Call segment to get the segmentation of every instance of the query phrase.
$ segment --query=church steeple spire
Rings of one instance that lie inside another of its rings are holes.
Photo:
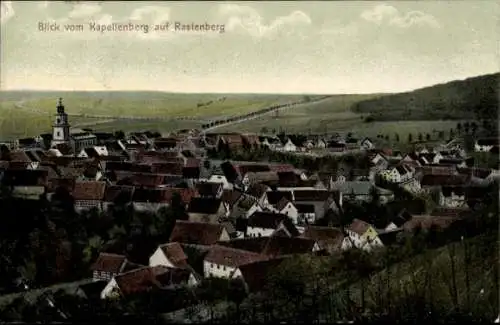
[[[64,112],[64,106],[62,102],[62,98],[60,98],[58,99],[57,112],[59,114],[63,114]]]

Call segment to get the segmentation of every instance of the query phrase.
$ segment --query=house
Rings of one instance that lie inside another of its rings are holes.
[[[216,223],[220,218],[228,215],[228,214],[221,199],[219,198],[196,197],[192,197],[189,203],[187,210],[188,215],[190,221],[205,222],[209,222]]]
[[[333,141],[329,141],[327,145],[327,149],[332,152],[343,152],[347,150],[348,149],[346,143],[342,141],[332,140]]]
[[[285,215],[278,213],[272,212],[262,211],[260,212],[254,212],[248,219],[246,234],[247,237],[268,237],[277,231],[282,230],[289,236],[298,236],[299,232],[289,217]]]
[[[108,151],[106,147],[107,146],[96,146],[92,147],[89,147],[81,149],[80,153],[76,157],[83,158],[98,158],[102,156],[106,156],[108,155]]]
[[[479,139],[475,141],[474,147],[474,151],[477,152],[488,152],[492,150],[493,148],[498,147],[500,142],[498,138],[482,138],[484,139]]]
[[[149,259],[149,266],[152,267],[156,266],[161,265],[172,268],[186,268],[188,265],[187,261],[187,257],[183,250],[181,246],[178,242],[172,242],[166,244],[160,245],[157,249],[151,256]]]
[[[271,205],[275,206],[284,196],[288,201],[293,201],[293,195],[292,191],[274,191],[270,189],[266,192],[265,197],[261,203],[264,206]]]
[[[155,212],[164,207],[166,208],[170,205],[171,197],[173,193],[172,188],[144,188],[136,187],[132,193],[132,204],[135,211],[144,211]],[[123,187],[123,185],[119,185]]]
[[[324,139],[318,138],[316,142],[314,143],[314,147],[321,149],[325,149],[327,147],[327,143]]]
[[[403,183],[408,181],[413,178],[414,173],[412,169],[408,166],[405,164],[398,164],[398,165],[380,172],[380,177],[384,180],[391,183]]]
[[[263,206],[257,201],[250,197],[246,198],[246,200],[242,200],[238,203],[238,207],[240,207],[245,211],[244,215],[246,218],[250,217],[253,213],[257,212],[266,211],[273,211],[277,212],[276,208],[272,206],[268,205]],[[250,205],[249,207],[247,206]]]
[[[320,218],[316,218],[316,212],[315,205],[311,204],[307,204],[297,203],[294,206],[297,212],[297,223],[298,225],[311,224],[315,222],[315,221]]]
[[[234,207],[239,201],[243,194],[244,193],[238,190],[223,190],[223,195],[222,193],[221,199],[225,207],[226,210],[230,215],[233,210]]]
[[[271,237],[248,237],[244,238],[238,238],[232,239],[228,241],[222,241],[216,244],[229,247],[236,249],[248,251],[260,254],[262,253],[268,242]]]
[[[348,181],[344,182],[334,182],[332,189],[341,193],[344,200],[348,200],[369,201],[372,197],[372,193],[373,189],[378,193],[380,201],[383,205],[394,199],[394,194],[392,191],[388,190],[375,186],[371,182],[361,181]]]
[[[350,243],[350,239],[345,235],[341,228],[327,227],[311,226],[307,226],[304,232],[300,237],[308,238],[315,241],[318,246],[319,252],[324,252],[330,254],[334,254],[347,249],[351,247]]]
[[[251,185],[247,188],[246,193],[250,196],[256,199],[259,204],[263,205],[265,204],[266,196],[266,192],[271,189],[270,188],[270,187],[264,184],[255,184]]]
[[[260,145],[260,146],[264,148],[268,148],[271,150],[277,150],[281,149],[283,145],[282,144],[278,137],[274,136],[262,136],[264,137],[259,137]]]
[[[260,183],[263,183],[271,185],[277,185],[279,182],[279,178],[277,173],[273,171],[267,171],[263,172],[247,172],[244,176],[242,180],[242,183],[245,187],[245,189],[252,185]]]
[[[301,223],[307,222],[309,223],[313,223],[324,215],[325,211],[325,204],[330,198],[335,197],[341,200],[341,193],[337,191],[331,191],[319,189],[297,189],[292,191],[295,207],[299,210],[298,212],[298,216],[302,221]],[[310,210],[312,206],[313,211]]]
[[[247,251],[219,245],[213,245],[204,258],[204,274],[205,278],[214,277],[230,279],[241,276],[239,269],[241,266],[259,261],[267,260],[269,258],[264,255]]]
[[[217,242],[230,240],[229,234],[222,224],[196,222],[177,220],[168,242],[178,242],[184,244],[207,245],[212,245]]]
[[[402,228],[404,224],[410,220],[411,220],[412,216],[407,210],[403,208],[401,211],[392,217],[390,222],[389,223],[383,230],[390,231]]]
[[[73,188],[72,192],[72,196],[75,203],[75,207],[76,211],[80,211],[87,210],[94,208],[98,209],[100,211],[104,210],[103,204],[106,187],[106,182],[98,181],[76,181]]]
[[[109,299],[121,297],[125,297],[132,294],[146,292],[155,288],[164,289],[182,286],[192,286],[197,284],[197,281],[193,273],[189,269],[170,268],[163,266],[159,266],[151,267],[148,266],[133,270],[117,275],[111,279],[101,293],[101,299]]]
[[[454,208],[459,208],[464,207],[467,205],[465,193],[466,191],[466,186],[442,186],[440,191],[438,193],[439,197],[438,198],[438,205],[443,207]]]
[[[226,176],[225,175],[213,174],[208,178],[208,182],[213,182],[222,183],[223,185],[223,189],[225,190],[229,190],[233,189],[233,184],[227,180]]]
[[[444,157],[438,152],[430,152],[426,153],[420,153],[419,156],[419,160],[422,164],[426,165],[431,164],[438,164]]]
[[[288,152],[296,152],[297,150],[297,146],[292,142],[290,138],[288,138],[285,143],[281,149],[281,151]]]
[[[294,224],[298,224],[298,210],[294,204],[290,201],[284,197],[276,204],[275,208],[278,213],[288,216],[291,219]]]
[[[378,237],[378,233],[374,227],[368,223],[359,219],[354,219],[350,225],[345,229],[354,247],[368,251],[369,251],[376,247],[382,247],[383,244]]]
[[[221,134],[219,135],[218,146],[218,150],[221,151],[227,149],[231,150],[235,150],[240,149],[244,147],[244,142],[243,138],[240,134],[236,133],[224,133],[226,134]]]
[[[209,198],[213,198],[217,199],[221,198],[221,197],[223,193],[223,183],[217,182],[200,182],[202,183],[197,183],[196,186],[198,193],[200,197]]]
[[[369,138],[364,138],[360,143],[360,149],[365,150],[375,149],[374,148],[375,146]]]
[[[127,264],[127,258],[123,255],[114,254],[108,253],[100,253],[97,259],[91,267],[93,274],[93,281],[100,281],[102,280],[109,281],[115,276],[123,272]]]

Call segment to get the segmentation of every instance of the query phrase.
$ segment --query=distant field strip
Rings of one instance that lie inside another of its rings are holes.
[[[256,111],[264,107],[290,101],[292,96],[266,95],[257,95],[253,97],[245,95],[235,95],[218,98],[199,98],[195,95],[191,96],[170,95],[165,97],[160,96],[151,98],[104,98],[84,97],[64,98],[67,113],[71,116],[93,117],[98,118],[120,117],[129,119],[136,118],[146,119],[151,118],[159,118],[163,119],[174,118],[202,118],[220,116],[234,116],[246,112]],[[15,104],[16,107],[20,107],[35,112],[55,112],[55,98],[41,98],[40,99],[24,100]]]

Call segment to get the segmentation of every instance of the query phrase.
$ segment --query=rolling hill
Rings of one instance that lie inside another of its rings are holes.
[[[424,120],[449,120],[472,119],[498,119],[498,91],[500,72],[446,83],[418,89],[414,91],[377,97],[355,103],[352,108],[353,112],[360,114],[366,114],[370,120],[379,121]]]

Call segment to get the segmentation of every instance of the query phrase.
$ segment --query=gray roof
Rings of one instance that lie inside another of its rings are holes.
[[[353,191],[355,195],[369,195],[371,189],[374,185],[370,182],[366,181],[345,181],[347,182],[335,183],[333,185],[333,190],[337,190],[341,192],[345,195],[351,194]],[[376,187],[379,193],[383,195],[388,195],[392,193],[391,191]]]

